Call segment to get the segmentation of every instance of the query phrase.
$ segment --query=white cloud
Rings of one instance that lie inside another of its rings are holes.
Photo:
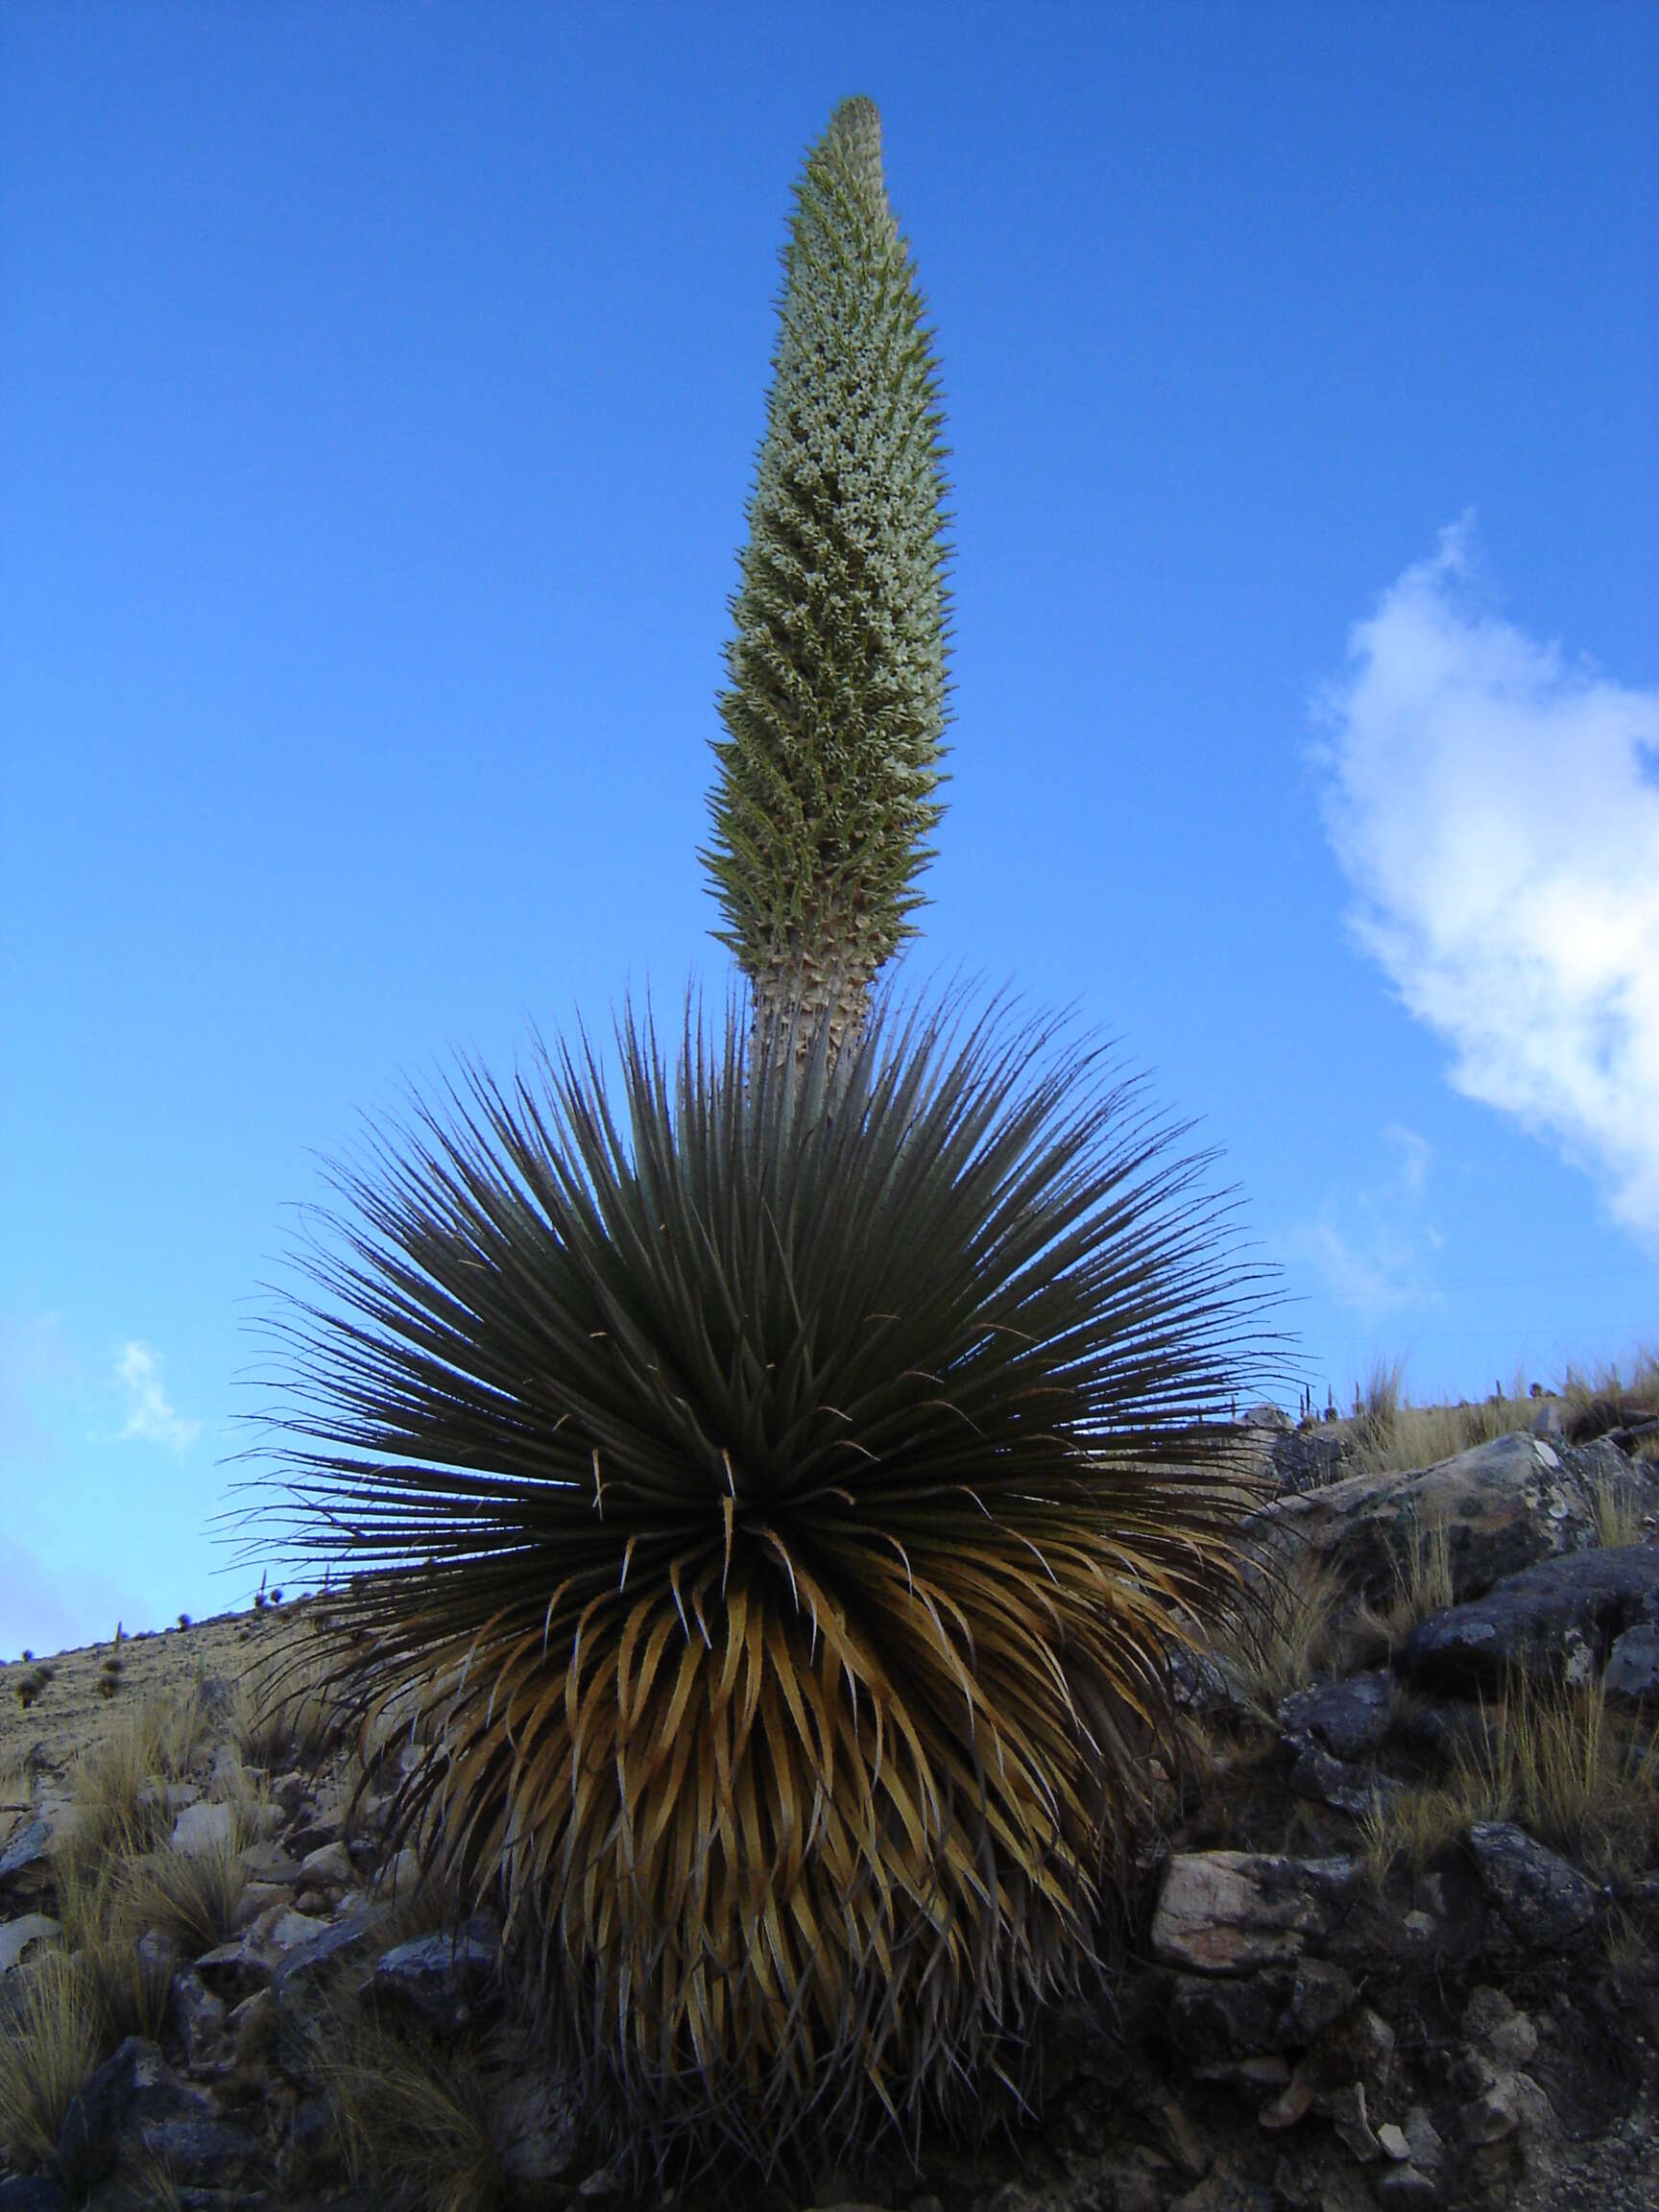
[[[130,1341],[123,1345],[116,1365],[117,1378],[129,1394],[128,1416],[118,1434],[121,1440],[135,1439],[160,1444],[174,1451],[184,1451],[201,1431],[201,1422],[180,1418],[168,1402],[160,1379],[161,1362],[157,1355],[139,1341]]]
[[[1619,1222],[1659,1248],[1659,693],[1622,686],[1471,605],[1472,528],[1467,519],[1443,534],[1434,557],[1406,571],[1349,637],[1350,670],[1319,697],[1328,834],[1359,901],[1350,919],[1358,943],[1383,967],[1408,1011],[1453,1046],[1452,1082],[1467,1095],[1515,1115],[1599,1179]]]
[[[1433,1279],[1433,1259],[1444,1241],[1427,1213],[1431,1148],[1422,1136],[1401,1124],[1389,1124],[1381,1133],[1391,1161],[1387,1169],[1375,1183],[1340,1195],[1328,1195],[1314,1220],[1293,1226],[1286,1235],[1286,1252],[1305,1259],[1323,1275],[1335,1301],[1368,1319],[1438,1306],[1442,1300]]]

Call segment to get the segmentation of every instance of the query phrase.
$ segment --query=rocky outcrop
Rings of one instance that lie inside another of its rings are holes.
[[[1432,1614],[1412,1631],[1402,1651],[1402,1670],[1417,1685],[1436,1689],[1496,1691],[1517,1672],[1536,1680],[1587,1686],[1602,1676],[1618,1645],[1624,1645],[1614,1690],[1634,1684],[1643,1695],[1642,1655],[1652,1641],[1659,1605],[1659,1547],[1644,1544],[1616,1549],[1570,1551],[1497,1580],[1480,1597]],[[1641,1631],[1641,1641],[1623,1642],[1631,1630]]]
[[[1597,1498],[1611,1485],[1628,1485],[1648,1510],[1659,1507],[1659,1471],[1650,1463],[1634,1464],[1605,1440],[1576,1449],[1520,1432],[1504,1435],[1418,1473],[1351,1476],[1326,1487],[1276,1500],[1254,1519],[1258,1537],[1282,1554],[1300,1548],[1337,1573],[1352,1591],[1385,1603],[1408,1574],[1411,1554],[1432,1529],[1445,1529],[1455,1599],[1477,1596],[1500,1578],[1565,1552],[1589,1550],[1598,1543]]]
[[[1428,1484],[1479,1509],[1467,1542],[1451,1533],[1458,1599],[1380,1654],[1270,1699],[1235,1657],[1185,1659],[1176,1695],[1214,1733],[1207,1767],[1171,1785],[1172,1818],[1106,1994],[1041,2023],[1038,2117],[985,2098],[984,2122],[1015,2128],[1015,2144],[921,2145],[922,2167],[830,2177],[787,2201],[926,2212],[1543,2212],[1580,2158],[1614,2142],[1659,2169],[1659,2141],[1637,2126],[1659,2041],[1659,1847],[1644,1880],[1579,1863],[1516,1819],[1469,1819],[1389,1867],[1371,1849],[1381,1813],[1479,1756],[1503,1681],[1603,1682],[1611,1697],[1644,1697],[1659,1666],[1659,1547],[1597,1551],[1551,1484],[1592,1485],[1600,1462],[1518,1437],[1413,1477],[1367,1479],[1284,1502],[1276,1527],[1309,1526],[1355,1593],[1366,1590],[1420,1525]],[[336,1758],[258,1776],[258,1802],[231,1808],[232,1767],[160,1786],[151,1807],[160,1842],[182,1854],[234,1851],[247,1883],[221,1943],[184,1943],[152,1929],[138,1944],[141,1973],[166,1998],[151,2034],[124,2040],[80,2089],[42,2173],[0,2176],[0,2212],[123,2212],[146,2188],[181,2206],[365,2212],[391,2197],[347,2173],[317,2037],[389,2034],[478,2069],[502,2201],[559,2212],[634,2212],[576,2091],[512,2011],[501,1931],[489,1917],[445,1920],[372,1792],[353,1803]],[[0,1849],[0,2032],[44,1948],[61,1940],[54,1848],[74,1818],[60,1774],[46,1773]],[[1325,1518],[1345,1488],[1351,1526]],[[686,2191],[676,2212],[702,2212],[706,2199]],[[1510,1572],[1493,1563],[1544,1547]]]

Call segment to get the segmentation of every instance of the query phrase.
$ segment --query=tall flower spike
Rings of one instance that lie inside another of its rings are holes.
[[[804,166],[786,250],[774,372],[729,645],[709,846],[703,852],[726,922],[718,936],[734,953],[751,985],[757,1034],[786,1031],[802,1059],[827,1022],[831,1059],[865,1022],[872,980],[907,936],[935,824],[948,691],[944,444],[935,361],[912,266],[883,187],[879,114],[862,97],[842,103]]]

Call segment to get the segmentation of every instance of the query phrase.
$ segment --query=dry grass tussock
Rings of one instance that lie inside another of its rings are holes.
[[[1644,1348],[1635,1355],[1627,1379],[1617,1364],[1599,1367],[1586,1374],[1570,1369],[1562,1392],[1563,1431],[1570,1442],[1582,1443],[1612,1432],[1647,1430],[1632,1438],[1630,1448],[1635,1457],[1659,1460],[1659,1352]]]
[[[1351,1426],[1356,1451],[1352,1472],[1371,1474],[1413,1471],[1434,1465],[1500,1435],[1529,1428],[1537,1409],[1519,1377],[1510,1391],[1475,1404],[1418,1407],[1409,1404],[1404,1389],[1405,1362],[1397,1360],[1374,1365],[1364,1394]]]
[[[1261,1719],[1270,1722],[1279,1700],[1310,1683],[1317,1673],[1339,1660],[1344,1593],[1340,1578],[1310,1552],[1300,1552],[1286,1565],[1262,1572],[1240,1591],[1209,1637],[1208,1649],[1247,1692]]]
[[[1380,1880],[1401,1860],[1415,1871],[1478,1820],[1513,1820],[1599,1877],[1637,1875],[1659,1859],[1659,1734],[1608,1709],[1602,1688],[1541,1690],[1520,1679],[1497,1707],[1483,1710],[1476,1747],[1459,1753],[1450,1776],[1407,1792],[1393,1807],[1376,1809],[1366,1823],[1366,1852],[1373,1874]]]
[[[68,2105],[104,2052],[107,2031],[98,1990],[82,1959],[65,1948],[51,1948],[9,1979],[16,1984],[0,2009],[0,2147],[12,2166],[28,2172],[47,2166],[53,2158],[59,2129]]]
[[[235,1683],[230,1719],[231,1736],[241,1757],[251,1766],[272,1768],[287,1765],[314,1763],[326,1755],[341,1734],[342,1716],[331,1687],[332,1655],[325,1632],[315,1621],[296,1621],[291,1634],[273,1650],[262,1655]]]
[[[445,2050],[354,2016],[349,2022],[325,2008],[313,2031],[313,2063],[327,2102],[335,2139],[355,2186],[371,2188],[415,2212],[504,2212],[514,2196],[496,2152],[490,2080],[475,2052],[461,2046]]]

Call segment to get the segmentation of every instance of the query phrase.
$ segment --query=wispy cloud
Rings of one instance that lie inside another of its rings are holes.
[[[1476,607],[1472,597],[1473,532],[1468,518],[1443,534],[1434,557],[1407,570],[1349,637],[1349,671],[1320,696],[1328,834],[1358,899],[1350,921],[1359,944],[1383,967],[1407,1009],[1453,1046],[1452,1082],[1465,1094],[1515,1115],[1600,1182],[1616,1220],[1659,1248],[1659,692],[1624,687]]]
[[[1310,1263],[1325,1280],[1334,1300],[1368,1320],[1440,1305],[1442,1297],[1434,1282],[1433,1262],[1443,1241],[1428,1212],[1431,1148],[1421,1135],[1400,1124],[1388,1124],[1381,1134],[1388,1164],[1374,1181],[1350,1192],[1327,1195],[1315,1219],[1292,1227],[1285,1236],[1287,1253]]]
[[[129,1394],[128,1415],[119,1432],[119,1439],[151,1441],[181,1453],[201,1432],[201,1422],[181,1418],[170,1405],[162,1385],[160,1357],[139,1341],[128,1341],[122,1348],[116,1363],[116,1378]]]

